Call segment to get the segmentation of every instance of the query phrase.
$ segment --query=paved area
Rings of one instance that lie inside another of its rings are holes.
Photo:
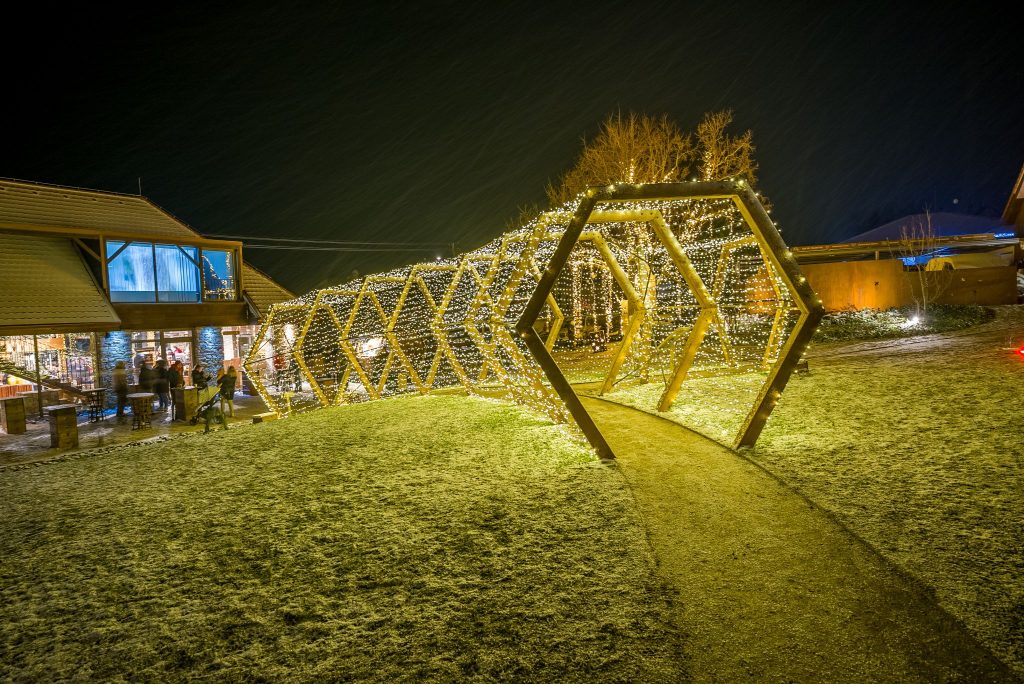
[[[691,642],[690,665],[697,681],[870,682],[1019,681],[931,598],[923,587],[904,576],[818,508],[739,455],[662,418],[586,396],[582,400],[616,452],[619,466],[631,485],[645,519],[662,576],[677,593],[676,613]]]
[[[61,450],[50,447],[49,425],[48,420],[30,417],[25,435],[9,435],[0,430],[0,466],[46,460],[59,455],[153,438],[158,436],[190,431],[203,431],[204,424],[193,425],[188,421],[171,421],[170,411],[153,413],[152,428],[132,430],[132,421],[129,409],[125,418],[121,423],[109,410],[104,420],[98,423],[88,423],[86,412],[79,413],[79,448],[71,450]],[[267,411],[264,402],[257,396],[250,396],[239,393],[235,395],[235,418],[228,418],[228,424],[251,421],[254,415]]]

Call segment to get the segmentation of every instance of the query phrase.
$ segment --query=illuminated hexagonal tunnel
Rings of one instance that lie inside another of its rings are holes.
[[[461,257],[406,268],[321,290],[273,309],[246,365],[271,408],[282,413],[401,394],[457,388],[470,393],[502,397],[537,408],[556,421],[574,421],[602,455],[612,454],[576,396],[588,393],[666,415],[731,447],[753,444],[823,311],[757,198],[741,183],[685,183],[592,188],[575,206],[539,215],[533,222]]]

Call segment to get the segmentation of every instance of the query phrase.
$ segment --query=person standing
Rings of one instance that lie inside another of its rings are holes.
[[[225,415],[224,408],[226,402],[230,417],[234,417],[233,412],[233,399],[237,378],[237,374],[234,366],[231,366],[226,373],[221,376],[219,380],[221,413]]]
[[[192,370],[191,377],[193,386],[199,389],[205,389],[208,384],[208,376],[205,374],[203,365],[197,362]]]
[[[167,377],[168,389],[171,395],[170,399],[171,413],[171,417],[172,421],[177,419],[177,403],[174,396],[174,390],[179,388],[183,385],[182,372],[182,365],[180,361],[175,361],[167,371]]]
[[[117,405],[116,414],[118,423],[124,422],[125,408],[127,402],[128,386],[128,379],[125,361],[118,361],[112,373],[112,384],[117,400]]]
[[[155,376],[153,369],[144,361],[141,365],[138,374],[138,380],[139,390],[142,392],[152,392]]]
[[[166,360],[161,358],[157,362],[154,371],[154,389],[158,396],[160,411],[167,411],[169,400],[169,391],[168,372]]]

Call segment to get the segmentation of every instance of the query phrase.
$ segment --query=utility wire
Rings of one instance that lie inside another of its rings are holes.
[[[260,249],[283,250],[318,251],[357,252],[399,252],[403,253],[416,252],[436,252],[441,245],[430,247],[361,247],[357,246],[343,247],[332,247],[310,246],[245,244],[244,250]]]
[[[246,236],[215,234],[210,234],[206,237],[275,243],[277,242],[294,243],[328,244],[346,246],[392,246],[397,247],[401,246],[430,247],[448,247],[451,243],[431,242],[401,242],[367,241],[332,240],[318,239],[301,239]]]

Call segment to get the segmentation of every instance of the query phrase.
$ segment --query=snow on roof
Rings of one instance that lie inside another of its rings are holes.
[[[931,225],[936,237],[945,237],[963,235],[992,234],[1012,230],[1000,218],[986,217],[952,213],[936,212],[930,214]],[[845,240],[844,243],[867,242],[875,242],[889,240],[900,240],[902,227],[919,227],[928,225],[929,215],[922,213],[906,216]]]
[[[0,334],[17,334],[44,327],[47,332],[95,331],[116,329],[120,324],[120,320],[91,274],[71,239],[57,236],[19,233],[0,233]]]
[[[195,239],[198,233],[144,197],[10,180],[0,180],[0,227],[23,229],[36,227],[53,229],[65,228],[89,231],[97,234],[108,233],[128,233],[144,238]]]

